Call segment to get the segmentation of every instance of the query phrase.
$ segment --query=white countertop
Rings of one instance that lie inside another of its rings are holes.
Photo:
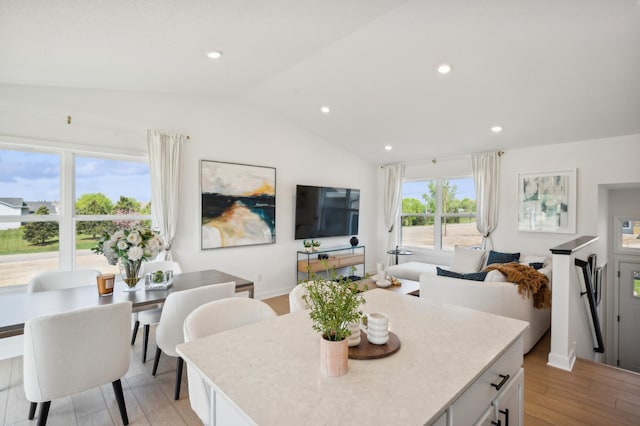
[[[388,313],[390,320],[390,328],[400,339],[401,349],[390,357],[372,360],[349,360],[347,375],[336,378],[326,377],[320,373],[319,354],[320,336],[312,330],[307,312],[298,312],[179,345],[177,349],[189,366],[195,365],[203,376],[259,425],[306,424],[407,424],[423,424],[435,419],[523,333],[529,323],[378,289],[364,292],[367,303],[362,307],[365,313],[376,311]]]

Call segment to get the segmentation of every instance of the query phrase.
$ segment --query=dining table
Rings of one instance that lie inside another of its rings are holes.
[[[131,301],[135,310],[163,303],[170,293],[213,284],[217,284],[234,281],[236,286],[236,293],[248,292],[249,297],[254,298],[254,283],[244,278],[214,269],[174,274],[172,285],[166,289],[148,289],[142,284],[138,284],[141,288],[137,291],[125,291],[127,285],[119,279],[115,281],[113,294],[100,297],[96,282],[89,283],[85,286],[56,290],[29,293],[23,292],[0,295],[0,338],[4,338],[23,334],[25,321],[38,317],[56,314],[73,310],[126,301]]]

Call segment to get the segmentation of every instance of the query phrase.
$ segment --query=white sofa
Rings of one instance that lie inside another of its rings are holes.
[[[523,353],[528,353],[550,327],[551,321],[551,309],[537,309],[533,307],[533,300],[520,295],[516,284],[504,281],[474,281],[437,275],[436,269],[439,265],[417,262],[408,262],[400,265],[390,266],[387,271],[389,275],[420,282],[420,296],[428,299],[513,318],[529,322],[529,327],[523,337]],[[551,265],[547,266],[539,271],[551,278]]]

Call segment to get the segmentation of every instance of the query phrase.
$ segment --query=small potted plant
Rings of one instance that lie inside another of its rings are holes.
[[[310,252],[313,251],[313,247],[312,242],[305,240],[303,240],[304,251],[306,252]]]
[[[311,241],[312,251],[317,251],[319,248],[321,244],[319,241],[313,240]]]
[[[329,376],[339,376],[347,373],[348,348],[348,339],[352,332],[350,324],[360,321],[363,315],[360,306],[365,303],[364,297],[357,290],[357,284],[346,279],[336,279],[334,273],[334,278],[329,280],[322,277],[312,276],[309,281],[303,284],[308,292],[302,297],[309,311],[313,329],[321,334],[320,357],[322,373]]]

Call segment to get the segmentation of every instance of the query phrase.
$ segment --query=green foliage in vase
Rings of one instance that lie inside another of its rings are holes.
[[[307,282],[300,284],[305,286],[308,292],[302,297],[308,309],[313,329],[321,334],[325,339],[335,341],[343,340],[351,334],[349,323],[359,321],[364,314],[359,308],[365,301],[362,295],[358,290],[358,285],[347,278],[338,278],[333,269],[330,279],[312,274]]]

